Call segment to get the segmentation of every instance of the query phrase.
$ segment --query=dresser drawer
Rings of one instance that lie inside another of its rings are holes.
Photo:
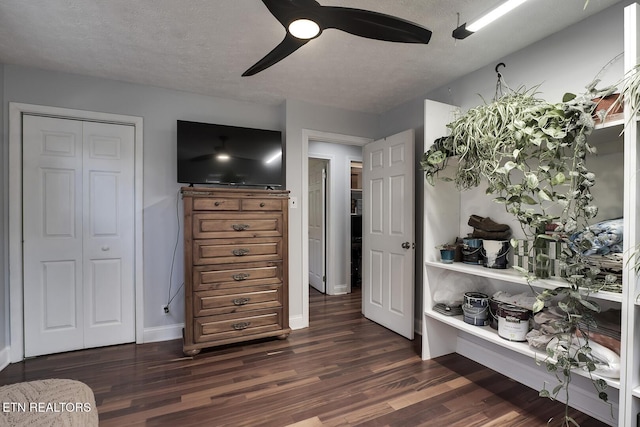
[[[255,238],[253,239],[225,239],[193,240],[193,264],[196,265],[231,263],[238,263],[264,261],[276,261],[282,259],[282,238]]]
[[[255,335],[282,330],[282,309],[275,309],[273,310],[258,310],[246,313],[238,313],[226,315],[213,316],[194,318],[193,322],[194,326],[194,341],[198,343]]]
[[[277,199],[243,199],[241,205],[243,211],[281,211],[283,208],[283,200]],[[284,202],[288,203],[285,198]]]
[[[198,317],[223,314],[240,313],[260,309],[272,309],[281,307],[282,296],[281,292],[282,286],[278,284],[276,285],[267,285],[237,288],[232,293],[227,290],[217,290],[194,292],[194,316]]]
[[[193,218],[193,238],[197,239],[202,238],[232,238],[255,237],[265,237],[282,236],[283,224],[283,216],[279,213],[255,212],[253,213],[194,213]]]
[[[209,265],[193,266],[193,287],[194,291],[198,291],[220,289],[226,289],[264,284],[281,284],[283,280],[282,266],[282,262],[274,262],[270,263],[255,263],[243,264],[240,268],[235,264]]]
[[[194,211],[198,211],[202,210],[207,211],[236,211],[240,209],[241,204],[241,200],[237,199],[216,197],[212,197],[210,198],[194,198],[192,208]]]

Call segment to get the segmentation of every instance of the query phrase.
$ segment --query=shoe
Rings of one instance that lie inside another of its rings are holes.
[[[511,236],[511,230],[509,229],[505,231],[487,231],[474,228],[474,230],[470,237],[474,238],[478,238],[488,240],[508,240]]]
[[[500,224],[495,222],[488,217],[484,218],[480,216],[476,215],[471,215],[468,222],[468,225],[480,230],[491,232],[502,232],[510,230],[509,226],[505,224]]]

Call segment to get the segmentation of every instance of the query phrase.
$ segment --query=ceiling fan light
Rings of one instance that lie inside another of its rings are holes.
[[[216,155],[216,160],[223,162],[230,160],[230,156],[228,153],[224,152],[221,152]]]
[[[289,24],[288,29],[289,31],[294,37],[305,40],[311,39],[315,37],[320,33],[320,29],[319,25],[315,22],[311,20],[307,19],[297,19]]]
[[[479,30],[502,16],[524,3],[527,0],[509,0],[507,1],[478,19],[466,27],[466,31],[467,30],[473,33]]]

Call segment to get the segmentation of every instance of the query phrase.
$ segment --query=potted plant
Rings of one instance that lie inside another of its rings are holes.
[[[435,247],[440,251],[441,257],[441,262],[444,263],[449,264],[454,262],[457,246],[455,243],[446,243]]]
[[[548,259],[547,244],[552,241],[567,241],[570,235],[588,227],[587,222],[598,213],[589,189],[595,184],[595,174],[587,168],[586,157],[597,150],[588,144],[587,138],[593,129],[594,95],[602,94],[592,84],[584,95],[567,94],[560,103],[550,103],[536,97],[535,90],[520,89],[472,109],[447,125],[450,134],[437,140],[422,156],[421,163],[427,182],[433,185],[436,178],[453,181],[460,190],[476,187],[483,181],[487,183],[486,193],[494,196],[494,201],[503,205],[518,221],[525,236],[532,241],[536,265],[545,266]],[[538,292],[534,311],[539,311],[552,299],[564,314],[564,321],[559,336],[571,336],[581,329],[580,319],[593,319],[592,314],[600,310],[597,304],[588,299],[588,293],[602,289],[608,284],[597,279],[598,269],[589,264],[578,248],[561,252],[560,260],[567,273],[567,287]],[[589,346],[589,340],[581,341],[577,351],[570,352],[562,347],[555,348],[544,362],[548,370],[556,373],[559,383],[550,391],[545,388],[540,392],[541,396],[554,398],[564,389],[568,411],[568,396],[572,370],[586,368],[591,374],[594,363]],[[607,401],[606,382],[591,378],[600,399]],[[519,268],[530,283],[545,274],[546,269],[529,271]],[[562,425],[576,424],[566,412]],[[556,230],[552,236],[546,233],[548,224],[554,224]],[[458,163],[445,171],[450,162],[455,159]],[[512,238],[511,245],[516,246],[518,242]],[[453,176],[445,176],[453,168]]]

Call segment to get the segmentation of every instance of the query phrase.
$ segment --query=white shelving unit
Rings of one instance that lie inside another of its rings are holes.
[[[544,360],[544,355],[530,348],[527,343],[513,342],[503,339],[490,327],[479,327],[465,323],[460,316],[447,316],[433,310],[435,293],[442,288],[446,275],[453,275],[460,280],[482,284],[492,290],[504,290],[511,293],[525,292],[530,286],[516,270],[496,270],[462,263],[442,264],[436,246],[471,231],[466,224],[469,212],[504,219],[503,207],[475,194],[470,197],[454,188],[453,183],[437,182],[435,186],[425,184],[424,205],[424,275],[422,336],[423,342],[422,356],[425,360],[453,352],[457,352],[537,390],[541,389],[546,381],[552,389],[557,381],[547,373],[543,366],[536,365],[535,360]],[[627,106],[624,118],[597,126],[587,142],[598,148],[599,159],[589,163],[598,176],[598,167],[620,170],[624,163],[622,175],[615,177],[613,182],[605,183],[603,192],[624,188],[622,192],[612,195],[594,196],[599,207],[601,198],[606,200],[604,208],[624,217],[623,293],[599,292],[588,295],[603,307],[620,309],[622,313],[621,371],[620,380],[607,378],[609,401],[613,403],[614,419],[608,405],[599,400],[586,373],[575,371],[586,378],[574,378],[571,385],[570,404],[577,409],[608,424],[628,427],[637,426],[637,418],[640,411],[640,297],[640,289],[631,258],[635,248],[640,242],[640,218],[637,209],[640,198],[640,151],[638,147],[638,121],[630,121]],[[428,100],[425,103],[425,150],[436,139],[447,134],[446,124],[452,121],[456,107]],[[640,42],[638,27],[640,20],[640,6],[635,3],[624,8],[625,72],[633,68],[640,57]],[[531,285],[537,289],[551,289],[568,285],[561,277],[535,281]],[[598,220],[609,218],[599,216]]]

